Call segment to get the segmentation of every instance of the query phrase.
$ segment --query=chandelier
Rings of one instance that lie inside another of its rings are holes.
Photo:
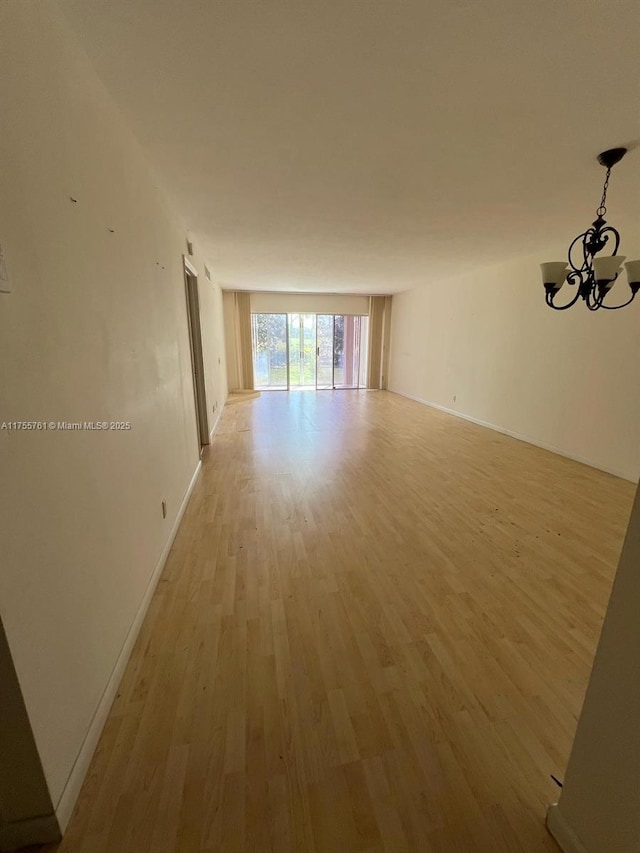
[[[602,308],[613,310],[624,307],[632,302],[640,288],[640,260],[629,261],[624,264],[631,294],[627,300],[617,305],[605,304],[605,300],[621,272],[625,256],[617,255],[620,242],[620,233],[605,221],[607,191],[612,168],[627,152],[627,148],[621,147],[602,152],[598,157],[598,162],[607,169],[601,200],[592,226],[576,237],[569,246],[568,261],[556,261],[541,264],[542,276],[545,292],[546,304],[556,310],[565,310],[573,306],[579,298],[583,299],[589,310],[594,311]],[[555,299],[566,281],[569,285],[578,286],[575,295],[564,305],[555,304]],[[610,249],[611,255],[597,257],[606,246]]]

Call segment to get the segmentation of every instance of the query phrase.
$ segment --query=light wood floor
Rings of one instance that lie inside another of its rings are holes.
[[[247,851],[510,853],[557,850],[543,825],[545,808],[559,793],[549,774],[562,778],[632,500],[632,484],[386,392],[269,393],[226,409],[111,713],[70,826],[59,853],[233,853]]]

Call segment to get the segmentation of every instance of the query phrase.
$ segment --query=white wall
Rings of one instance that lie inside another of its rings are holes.
[[[369,297],[364,295],[352,294],[318,293],[287,293],[253,292],[251,296],[251,310],[255,313],[296,313],[296,312],[367,315],[369,311]]]
[[[0,2],[0,236],[14,292],[0,295],[0,421],[130,421],[131,431],[0,431],[2,566],[0,576],[0,610],[54,805],[58,804],[162,552],[198,462],[198,453],[182,263],[186,232],[164,197],[139,148],[50,0]],[[192,260],[198,269],[210,424],[212,402],[223,403],[226,395],[221,290],[204,277],[203,259],[196,253]],[[161,499],[167,500],[168,519],[162,520]]]
[[[207,415],[210,432],[214,429],[228,395],[223,302],[223,292],[220,285],[207,279],[202,273],[203,264],[195,264],[200,270],[198,285],[203,343],[203,355],[205,375],[205,385],[208,411]]]
[[[640,357],[640,302],[620,311],[589,312],[582,303],[564,312],[551,311],[545,304],[538,264],[544,260],[564,257],[564,247],[556,247],[491,268],[480,270],[473,276],[427,283],[421,288],[393,296],[390,378],[389,389],[461,413],[631,480],[637,479],[640,472],[640,447],[637,438],[640,422],[640,397],[636,375]],[[640,245],[633,245],[638,223],[617,223],[612,215],[610,221],[621,226],[626,254],[638,257]],[[578,231],[581,223],[574,223],[566,232]]]
[[[593,667],[559,803],[548,811],[548,825],[566,853],[638,853],[640,849],[640,681],[640,619],[640,489],[636,496]]]

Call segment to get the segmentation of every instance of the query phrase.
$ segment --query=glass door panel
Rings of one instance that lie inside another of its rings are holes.
[[[316,314],[288,314],[289,346],[289,374],[290,388],[315,388],[316,384]]]
[[[295,314],[288,314],[289,354],[289,380],[291,388],[300,387],[302,373],[301,366],[302,362],[301,349],[301,315],[297,313]]]
[[[258,389],[287,389],[287,314],[261,314],[252,314],[252,346],[254,377],[254,386]]]
[[[360,320],[359,316],[347,315],[342,318],[342,370],[341,383],[336,382],[336,387],[349,388],[358,388],[359,360],[360,326]]]
[[[317,389],[329,389],[333,388],[333,355],[334,349],[333,345],[334,335],[333,329],[334,325],[334,315],[317,315],[317,362],[316,385]]]
[[[334,320],[333,357],[334,371],[334,388],[338,388],[343,387],[345,369],[344,358],[344,343],[345,317],[342,315],[335,315]]]
[[[351,315],[336,315],[334,323],[334,388],[357,388],[359,384],[360,344],[360,317]]]
[[[365,315],[360,317],[360,350],[358,387],[363,388],[367,388],[368,372],[369,329],[369,317]]]
[[[317,342],[316,339],[316,314],[301,314],[301,387],[310,388],[316,388],[316,383]]]

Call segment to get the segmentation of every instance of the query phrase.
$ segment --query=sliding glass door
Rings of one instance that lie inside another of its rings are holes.
[[[316,387],[319,389],[332,389],[334,380],[333,376],[334,368],[334,315],[317,315],[317,344],[316,348],[317,362],[317,370]]]
[[[303,388],[307,389],[316,387],[316,315],[308,313],[294,313],[288,315],[289,347],[289,389]]]
[[[252,338],[255,388],[260,389],[286,390],[307,389],[351,389],[367,387],[368,316],[300,313],[283,314],[252,314]]]
[[[263,389],[286,390],[289,384],[288,375],[288,351],[287,314],[252,314],[252,344],[254,375],[254,384],[256,389]]]
[[[338,389],[366,387],[368,343],[368,317],[352,315],[335,315],[329,319],[333,320],[333,330],[331,345],[331,354],[333,374],[331,387]],[[319,354],[323,351],[319,347]]]

